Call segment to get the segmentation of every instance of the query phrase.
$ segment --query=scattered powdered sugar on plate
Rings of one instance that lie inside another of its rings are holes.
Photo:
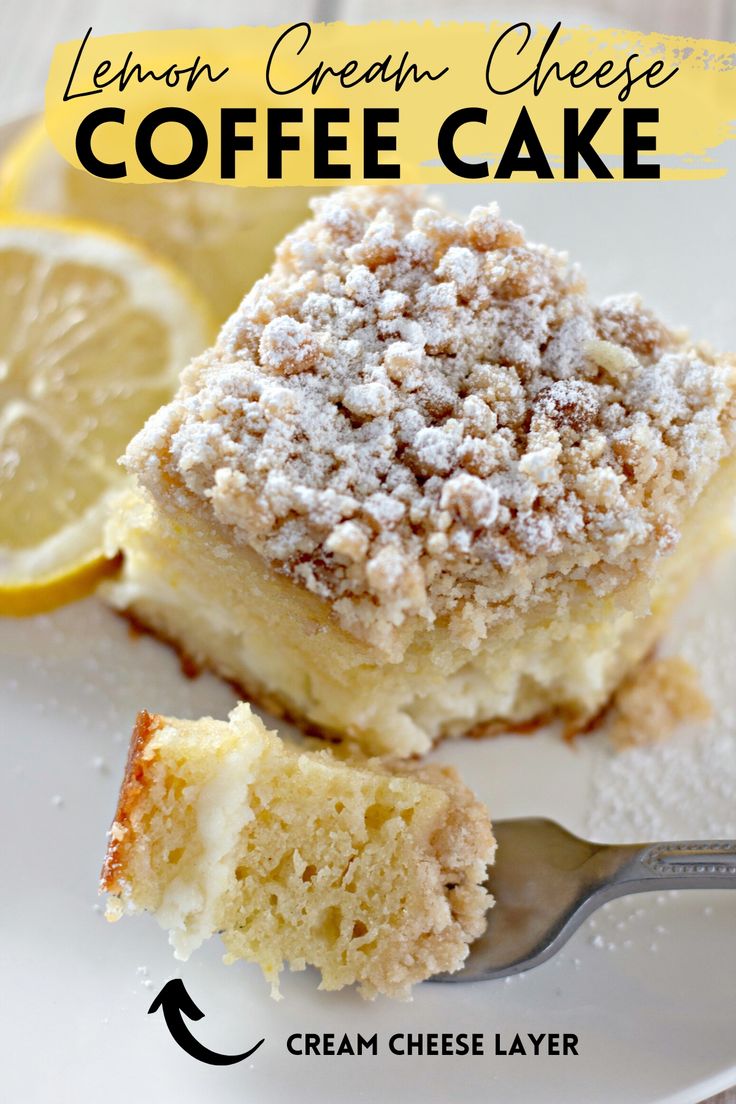
[[[703,689],[713,703],[713,718],[707,723],[682,729],[664,743],[621,751],[606,749],[595,768],[587,827],[590,838],[622,842],[673,838],[736,838],[736,696],[734,692],[734,672],[736,665],[736,552],[730,552],[701,580],[684,605],[663,644],[663,650],[682,655],[699,670]]]
[[[136,970],[136,974],[141,986],[147,989],[153,988],[154,983],[150,976],[149,969],[146,965],[139,965]]]

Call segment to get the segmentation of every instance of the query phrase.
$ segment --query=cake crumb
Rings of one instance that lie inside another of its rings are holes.
[[[663,741],[682,723],[708,720],[712,713],[711,703],[701,688],[697,671],[690,663],[677,655],[664,658],[652,658],[644,662],[623,682],[614,699],[610,736],[615,746],[621,748],[651,744]]]

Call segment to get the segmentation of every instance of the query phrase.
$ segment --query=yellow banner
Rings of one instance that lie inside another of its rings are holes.
[[[723,174],[718,148],[736,133],[736,44],[607,30],[516,24],[378,22],[364,25],[297,23],[284,28],[250,27],[152,32],[96,37],[91,27],[83,39],[56,47],[46,88],[46,125],[52,140],[69,163],[106,179],[135,182],[189,178],[240,185],[295,185],[392,181],[432,183],[467,180],[709,179]]]

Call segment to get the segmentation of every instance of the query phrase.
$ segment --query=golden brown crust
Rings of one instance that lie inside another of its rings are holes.
[[[523,736],[533,736],[541,729],[558,721],[563,721],[565,735],[569,732],[575,734],[585,729],[587,722],[578,715],[572,715],[566,710],[559,708],[546,710],[524,721],[513,721],[497,718],[477,723],[467,730],[463,735],[470,739],[485,739],[508,734]]]
[[[115,609],[114,611],[128,623],[129,633],[133,639],[143,636],[149,636],[171,647],[176,653],[182,675],[189,680],[193,680],[199,677],[203,672],[203,667],[187,654],[181,645],[172,638],[166,637],[161,631],[155,630],[138,617],[135,613],[128,609]]]
[[[138,713],[130,742],[123,781],[120,790],[117,807],[109,837],[108,846],[99,882],[100,892],[120,892],[118,877],[125,864],[124,853],[130,846],[129,830],[133,811],[146,794],[147,786],[143,754],[152,737],[162,726],[165,718],[143,710]]]

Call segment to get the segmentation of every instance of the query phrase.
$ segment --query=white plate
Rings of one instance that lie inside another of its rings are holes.
[[[319,994],[312,971],[283,978],[283,1002],[273,1003],[256,967],[223,967],[215,940],[184,966],[173,961],[163,933],[146,917],[107,926],[96,902],[96,883],[134,714],[140,707],[185,716],[224,715],[233,703],[231,690],[211,677],[187,682],[170,651],[148,638],[132,638],[126,626],[94,599],[51,616],[0,624],[0,723],[5,763],[0,792],[3,855],[0,960],[3,1009],[0,1069],[6,1099],[28,1104],[149,1101],[199,1102],[448,1101],[496,1100],[505,1104],[689,1104],[736,1082],[736,894],[698,893],[639,897],[621,901],[595,916],[554,961],[509,982],[456,986],[422,985],[411,1004],[364,1003],[351,992]],[[714,725],[678,735],[670,746],[613,757],[597,737],[569,747],[549,735],[446,744],[437,756],[456,762],[496,815],[549,814],[576,830],[621,839],[653,835],[736,835],[736,720],[732,684],[736,639],[733,628],[736,558],[730,557],[689,600],[670,641],[700,662],[717,707]],[[506,212],[526,225],[531,235],[568,249],[588,268],[596,294],[636,287],[668,315],[721,344],[735,346],[732,259],[736,252],[732,176],[702,184],[577,184],[458,187],[451,198],[460,207],[497,193]],[[264,1035],[267,1043],[243,1064],[218,1069],[197,1063],[174,1044],[160,1015],[145,1014],[163,982],[180,975],[207,1018],[189,1026],[202,1042],[220,1052],[239,1052]],[[489,1052],[483,1057],[391,1057],[386,1051],[393,1032],[485,1032]],[[381,1053],[375,1057],[294,1057],[285,1048],[291,1032],[379,1034]],[[495,1056],[492,1040],[531,1032],[576,1032],[579,1056]]]

